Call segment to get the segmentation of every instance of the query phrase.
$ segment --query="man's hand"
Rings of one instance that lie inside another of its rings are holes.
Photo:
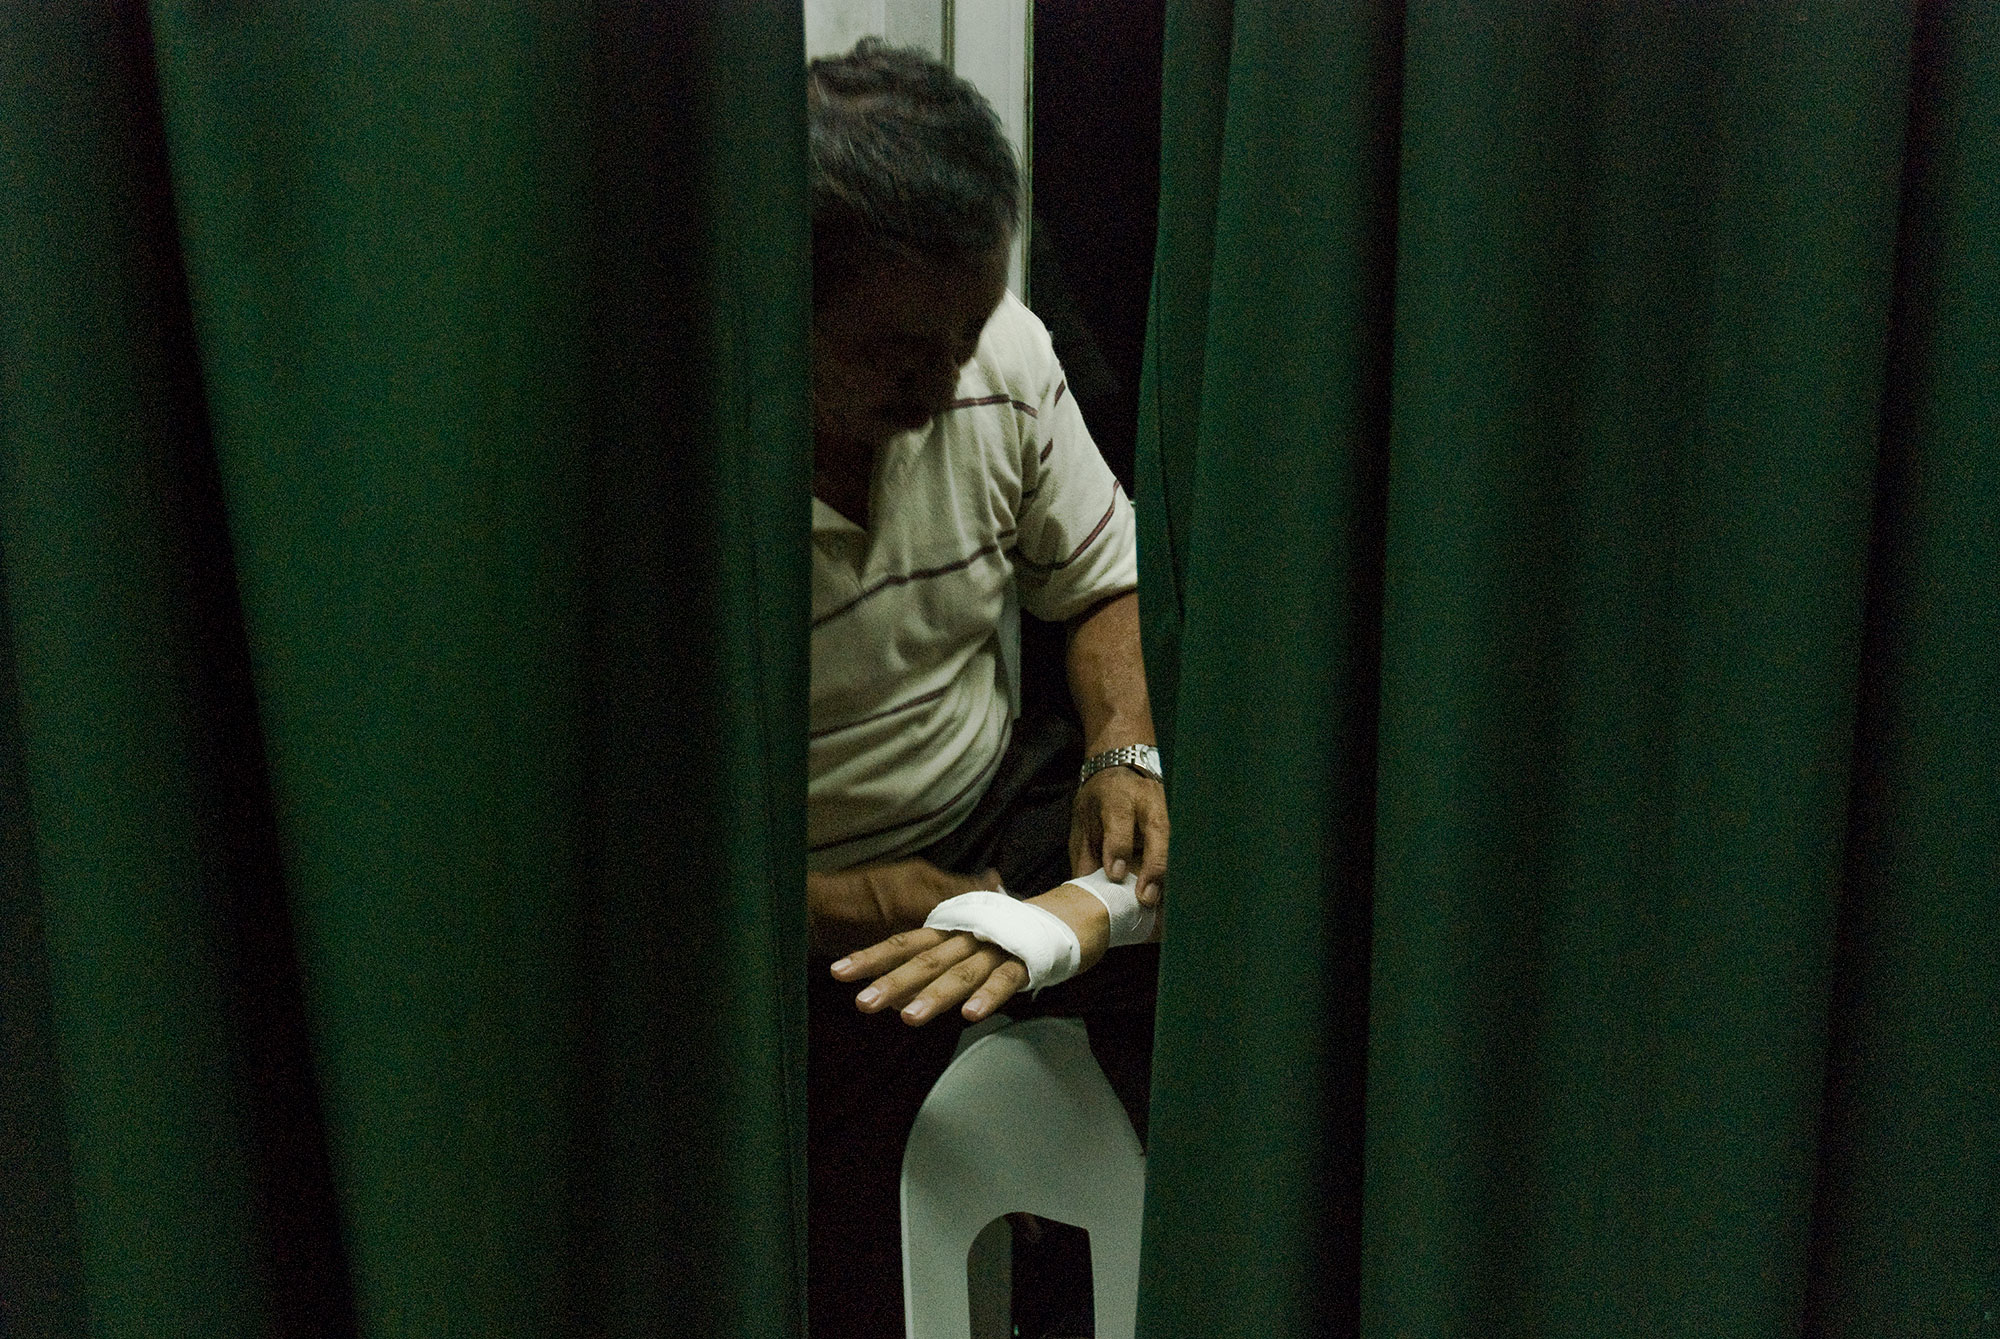
[[[900,1018],[909,1025],[919,1026],[962,1002],[962,1017],[976,1023],[1001,1006],[1028,982],[1028,970],[1019,957],[964,932],[947,932],[919,928],[892,936],[831,965],[834,978],[848,983],[876,976],[872,984],[857,995],[856,1007],[869,1014],[900,1006]],[[1028,900],[1058,916],[1076,932],[1082,949],[1079,972],[1097,963],[1108,948],[1110,921],[1104,904],[1085,889],[1066,884]]]
[[[1158,906],[1168,862],[1169,821],[1163,784],[1119,765],[1096,772],[1079,788],[1074,804],[1069,848],[1073,877],[1103,868],[1113,881],[1123,881],[1130,868],[1138,871],[1138,900],[1145,906]]]
[[[808,876],[807,898],[811,947],[817,953],[844,953],[920,927],[938,903],[962,893],[979,889],[998,891],[1002,887],[997,872],[990,869],[978,877],[951,874],[923,859],[914,859]]]

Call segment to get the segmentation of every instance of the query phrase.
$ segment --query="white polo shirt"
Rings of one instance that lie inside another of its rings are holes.
[[[983,793],[1010,738],[1011,706],[999,642],[1009,585],[1016,585],[1022,610],[1049,621],[1066,621],[1103,599],[1137,588],[1136,535],[1131,505],[1091,440],[1040,320],[1009,293],[989,321],[950,407],[923,428],[893,437],[878,453],[871,483],[872,529],[865,530],[814,498],[808,824],[809,866],[825,871],[906,855],[938,838],[963,819]]]

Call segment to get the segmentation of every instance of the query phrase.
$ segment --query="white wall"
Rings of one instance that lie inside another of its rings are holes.
[[[934,56],[941,56],[948,0],[804,0],[808,58],[845,52],[861,37],[874,33],[897,45],[922,47]],[[969,8],[980,0],[962,0]]]
[[[808,58],[847,51],[861,36],[876,34],[895,44],[921,47],[945,61],[989,99],[1022,164],[1024,192],[1032,179],[1032,0],[803,0]],[[1025,216],[1010,262],[1009,283],[1018,296],[1027,299],[1025,268],[1029,224]]]

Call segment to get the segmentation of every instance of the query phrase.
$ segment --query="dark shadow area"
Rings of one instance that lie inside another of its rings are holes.
[[[131,177],[142,193],[133,203],[144,244],[153,249],[146,272],[160,276],[155,319],[166,357],[163,422],[170,424],[162,513],[181,522],[176,560],[184,576],[192,643],[186,673],[194,719],[207,728],[194,738],[205,798],[201,847],[214,855],[213,888],[228,1019],[235,1045],[275,1336],[352,1336],[357,1328],[297,950],[221,479],[212,443],[188,283],[182,260],[150,26],[144,6],[134,5],[120,35],[127,41],[124,86],[130,90]]]
[[[1049,328],[1054,347],[1093,438],[1128,494],[1133,494],[1138,398],[1157,224],[1164,0],[1036,0],[1035,16],[1030,304]],[[1065,630],[1024,617],[1022,668],[1024,701],[1044,703],[1074,717],[1064,671]]]
[[[1016,1335],[1024,1339],[1071,1339],[1095,1334],[1092,1261],[1087,1230],[1054,1220],[1018,1215],[1012,1245],[1012,1315]]]
[[[1091,436],[1129,495],[1133,493],[1138,403],[1157,224],[1164,0],[1035,0],[1030,305],[1044,321]],[[1085,1230],[1045,1219],[1018,1219],[1012,1247],[1012,1318],[1021,1339],[1094,1333],[1090,1244]],[[1024,617],[1022,631],[1023,704],[1042,706],[1076,719],[1065,673],[1065,628]]]
[[[23,764],[11,627],[6,604],[4,555],[0,555],[0,996],[9,1006],[0,1010],[0,1335],[83,1333],[88,1322],[80,1274],[67,1133],[65,1127],[40,892],[35,873],[35,835],[29,816],[29,792]]]
[[[1030,303],[1047,323],[1090,430],[1113,470],[1131,492],[1139,383],[1157,225],[1164,0],[1038,0],[1035,6],[1032,198],[1035,213],[1030,274]]]
[[[1836,923],[1826,1076],[1802,1333],[1809,1336],[1850,1334],[1861,1317],[1850,1313],[1853,1280],[1842,1277],[1844,1241],[1857,1217],[1889,1214],[1893,1207],[1870,1204],[1857,1159],[1868,1136],[1869,1088],[1883,1080],[1870,1069],[1885,1059],[1869,1055],[1893,1002],[1882,999],[1884,965],[1893,962],[1900,928],[1893,868],[1886,863],[1896,811],[1893,796],[1899,697],[1912,689],[1904,678],[1911,617],[1924,594],[1912,589],[1916,501],[1919,490],[1920,407],[1915,400],[1937,355],[1938,158],[1945,127],[1938,123],[1948,62],[1945,7],[1920,5],[1913,34],[1886,374],[1881,410],[1840,905]]]

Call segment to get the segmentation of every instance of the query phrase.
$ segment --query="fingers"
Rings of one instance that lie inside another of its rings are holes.
[[[901,1005],[901,1018],[910,1025],[920,1025],[963,1002],[965,1019],[977,1022],[1001,1006],[1028,983],[1028,971],[1019,958],[962,932],[947,936],[937,931],[924,930],[904,933],[833,964],[835,979],[853,982],[875,970],[885,973],[856,996],[856,1008],[871,1014]]]
[[[900,933],[833,963],[830,970],[835,979],[845,982],[856,981],[880,975],[941,944],[949,937],[946,932],[921,928]]]
[[[884,989],[874,1006],[883,1009],[903,998],[914,995],[903,1005],[900,1015],[905,1023],[916,1027],[955,1007],[986,985],[1004,963],[1019,961],[998,946],[973,942],[977,947],[942,972],[920,973],[927,966],[920,957],[875,985]],[[1002,998],[1014,992],[1008,988]]]
[[[1135,808],[1129,795],[1121,789],[1104,796],[1100,802],[1104,835],[1102,842],[1103,869],[1114,882],[1121,882],[1126,876],[1135,848]]]
[[[1101,827],[1096,806],[1080,797],[1073,811],[1069,848],[1072,877],[1088,874],[1102,867],[1103,861],[1099,852],[1101,841]]]
[[[900,1011],[903,1022],[918,1026],[968,1000],[969,996],[984,989],[1009,962],[1018,963],[1018,959],[996,945],[982,945],[979,950],[935,980]],[[1011,996],[1014,988],[1007,988],[1001,998]],[[1025,983],[1025,968],[1020,979]],[[968,1015],[971,1021],[977,1021],[977,1017]]]
[[[1167,871],[1170,829],[1164,804],[1148,806],[1140,817],[1143,827],[1143,855],[1137,880],[1137,897],[1141,904],[1147,906],[1159,906],[1163,890],[1163,881]]]
[[[1028,984],[1028,970],[1019,958],[1009,955],[988,977],[986,981],[963,1006],[962,1014],[970,1022],[978,1022],[1002,1006],[1016,993]]]
[[[985,946],[968,933],[959,932],[951,935],[940,943],[910,958],[901,965],[881,976],[857,994],[856,1005],[862,1012],[873,1013],[903,1005],[926,987]]]

